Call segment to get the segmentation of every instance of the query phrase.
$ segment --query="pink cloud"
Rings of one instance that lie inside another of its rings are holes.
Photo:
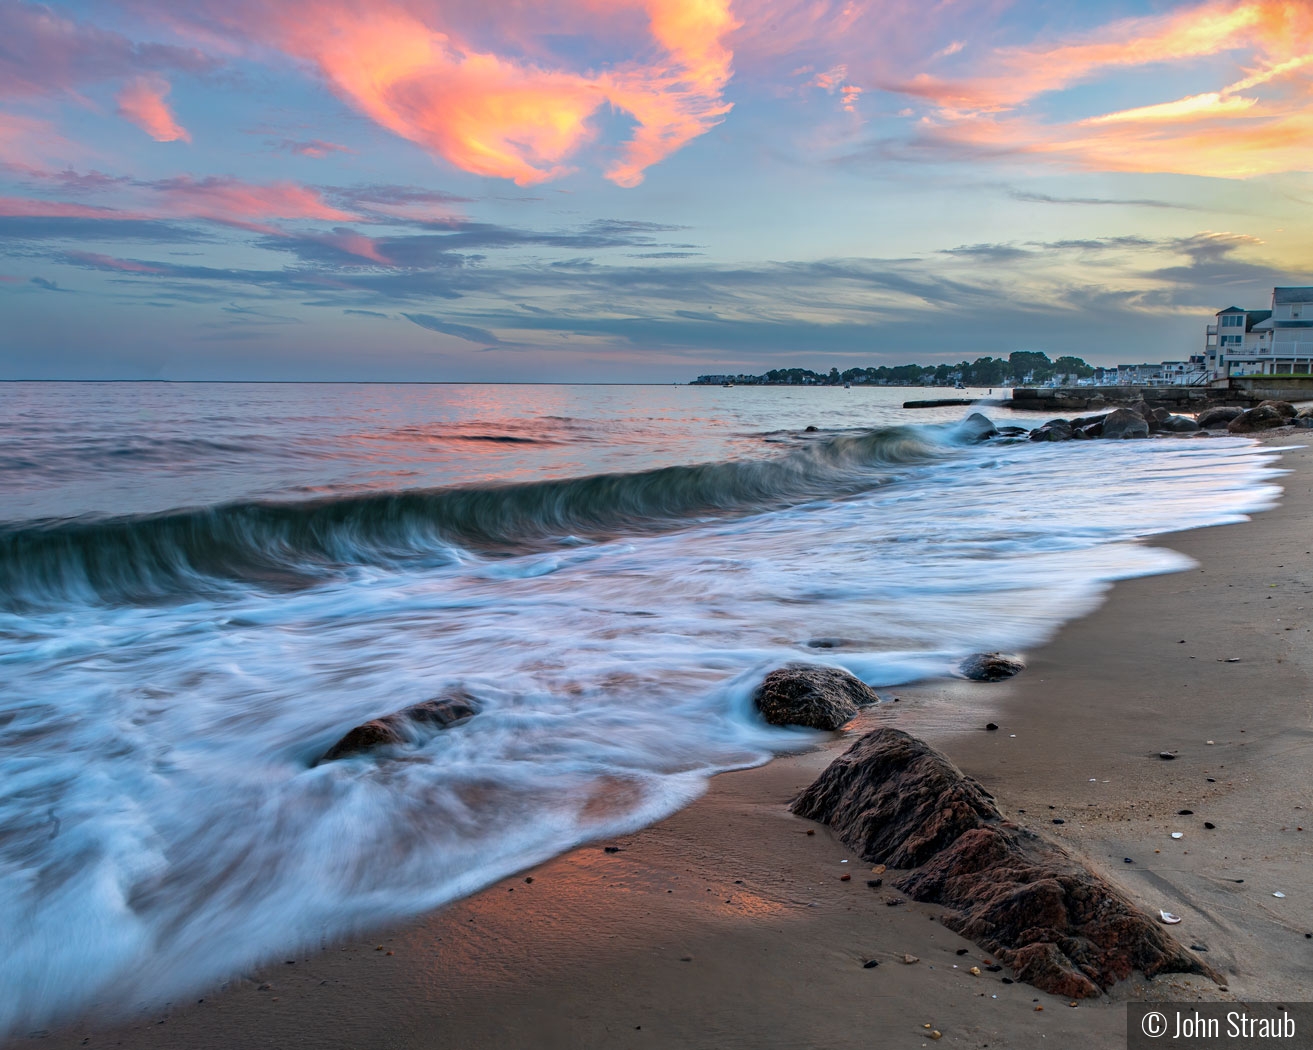
[[[284,139],[269,143],[274,149],[316,159],[323,159],[334,153],[353,154],[357,151],[346,146],[328,141],[317,139],[306,141],[301,141],[289,139]]]
[[[383,127],[466,170],[531,185],[566,173],[586,147],[599,145],[596,117],[606,106],[628,114],[635,126],[604,173],[619,185],[637,185],[647,169],[715,126],[731,109],[722,95],[731,75],[732,52],[725,40],[739,26],[726,0],[581,0],[555,5],[494,5],[458,0],[440,6],[415,0],[382,0],[367,5],[350,0],[309,0],[273,5],[241,0],[193,0],[190,7],[172,13],[182,26],[191,17],[203,35],[223,30],[255,52],[272,48],[312,65],[339,96]],[[625,58],[590,69],[547,51],[542,40],[557,32],[590,36]]]
[[[66,258],[77,263],[98,269],[137,274],[157,275],[167,272],[163,269],[144,263],[93,253],[76,251],[66,253]]]
[[[120,92],[117,99],[119,113],[140,128],[157,141],[168,142],[181,140],[191,143],[191,137],[188,131],[178,123],[165,100],[170,90],[170,85],[164,78],[152,75],[137,77],[129,81]]]

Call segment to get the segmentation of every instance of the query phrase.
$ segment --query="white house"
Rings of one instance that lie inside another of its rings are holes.
[[[1216,323],[1208,326],[1204,355],[1208,371],[1218,376],[1237,375],[1305,374],[1313,372],[1313,287],[1274,287],[1271,310],[1257,311],[1231,307],[1216,313]]]

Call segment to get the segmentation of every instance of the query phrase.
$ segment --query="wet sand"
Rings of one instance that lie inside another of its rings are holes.
[[[828,743],[761,768],[717,777],[704,799],[650,829],[563,856],[396,931],[277,963],[194,1001],[108,1027],[91,1020],[13,1041],[15,1047],[236,1048],[459,1048],[724,1047],[1105,1047],[1123,1045],[1127,998],[1303,1000],[1313,984],[1313,659],[1313,455],[1300,449],[1286,453],[1283,504],[1245,524],[1178,533],[1156,541],[1198,561],[1192,571],[1118,583],[1103,606],[1030,655],[1028,671],[1005,683],[936,682],[902,690]],[[1068,846],[1154,914],[1162,907],[1183,917],[1173,932],[1227,976],[1226,991],[1199,977],[1132,978],[1105,997],[1075,1005],[994,974],[969,975],[988,956],[937,923],[938,909],[901,899],[823,828],[789,815],[787,801],[860,733],[883,720],[928,739],[994,793],[1003,812]]]

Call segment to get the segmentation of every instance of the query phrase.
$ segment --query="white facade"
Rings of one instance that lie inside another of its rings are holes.
[[[1248,311],[1233,307],[1217,312],[1215,324],[1208,325],[1204,355],[1209,372],[1217,376],[1238,375],[1303,374],[1313,373],[1313,287],[1286,287],[1273,289],[1272,309],[1263,311]]]

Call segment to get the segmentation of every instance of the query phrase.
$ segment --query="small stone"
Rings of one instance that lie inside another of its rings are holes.
[[[1034,1008],[1034,1012],[1043,1012],[1044,1009],[1042,1005],[1036,1005]]]
[[[863,963],[863,968],[868,969],[874,968],[880,965],[879,960],[868,960]]]
[[[1060,825],[1065,824],[1065,820],[1062,818],[1053,818],[1052,823],[1056,825]]]
[[[1212,822],[1206,820],[1203,825],[1207,829],[1215,829],[1216,825]]]
[[[961,956],[968,954],[969,949],[964,948],[956,949],[956,955]]]
[[[846,874],[839,877],[839,881],[851,881],[851,875]]]
[[[883,879],[875,879],[871,880],[867,880],[866,885],[871,888],[877,888],[881,887],[883,883]]]
[[[531,884],[534,882],[534,878],[530,876],[531,877],[525,877],[524,882],[527,884]]]
[[[809,829],[805,832],[807,836],[814,836],[815,834],[815,830],[813,829]]]
[[[694,958],[690,955],[684,955],[686,956],[681,956],[679,961],[684,962],[691,962]]]
[[[266,991],[271,990],[272,986],[270,983],[263,983],[258,986],[258,990],[262,991]]]
[[[991,722],[986,724],[985,728],[989,731],[995,731],[1000,727],[995,723]]]
[[[919,957],[909,954],[904,954],[901,961],[906,965],[910,965],[918,963],[920,961]]]
[[[611,846],[604,847],[604,852],[608,854],[614,854],[620,852],[621,850],[619,847]]]
[[[977,966],[972,966],[968,971],[971,975],[976,976],[980,976],[982,970]]]
[[[985,970],[989,972],[1000,972],[1003,968],[997,964],[986,965]]]
[[[1008,977],[1001,978],[1001,983],[1009,985],[1015,983],[1013,979]]]
[[[1134,862],[1132,858],[1126,857],[1125,856],[1124,861],[1125,864],[1133,864]]]
[[[937,1040],[941,1038],[943,1034],[938,1030],[932,1030],[929,1034],[929,1038],[933,1040]]]
[[[1193,810],[1187,809],[1182,809],[1178,811],[1178,815],[1193,815]]]
[[[1163,751],[1159,753],[1160,759],[1165,760],[1174,760],[1177,756],[1167,751]]]

